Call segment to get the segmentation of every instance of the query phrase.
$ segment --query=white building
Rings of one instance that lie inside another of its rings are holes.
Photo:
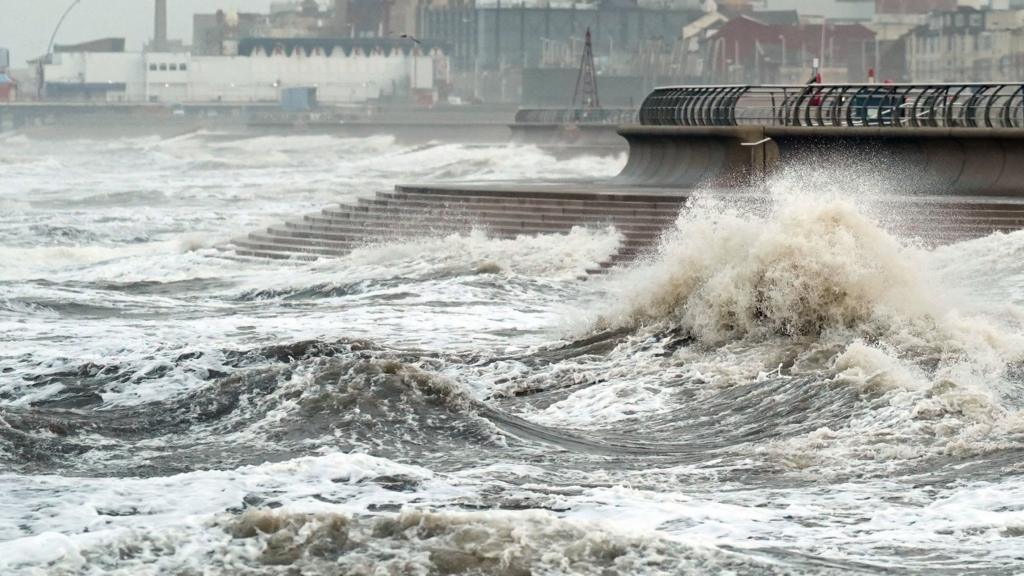
[[[1024,74],[1024,10],[978,10],[962,7],[955,11],[931,13],[927,18],[927,22],[913,29],[907,38],[907,67],[912,79],[918,82],[1017,82]]]
[[[252,39],[243,41],[236,56],[193,56],[189,53],[69,52],[53,54],[52,62],[44,67],[47,98],[116,102],[164,102],[168,103],[209,102],[241,103],[278,101],[283,88],[299,86],[317,88],[317,100],[323,103],[352,103],[396,95],[414,95],[422,102],[424,94],[434,93],[447,82],[447,57],[440,47],[393,40]]]

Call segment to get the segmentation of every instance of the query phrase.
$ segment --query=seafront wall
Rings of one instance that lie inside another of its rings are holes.
[[[877,179],[891,181],[897,192],[939,194],[967,194],[1024,196],[1024,129],[1001,128],[744,126],[677,127],[673,126],[626,126],[618,131],[629,144],[629,161],[615,182],[622,184],[651,187],[746,186],[780,169],[789,167],[834,168],[846,174],[862,171]]]

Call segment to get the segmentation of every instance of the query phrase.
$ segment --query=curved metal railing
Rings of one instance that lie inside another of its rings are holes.
[[[609,124],[613,125],[624,124],[632,124],[637,122],[637,110],[633,108],[571,109],[521,109],[516,112],[515,119],[515,124]]]
[[[833,84],[754,86],[745,85],[664,87],[655,89],[644,101],[639,112],[639,122],[643,125],[688,126],[728,126],[751,125],[786,126],[879,127],[937,127],[1024,128],[1024,83],[967,83],[963,84]]]

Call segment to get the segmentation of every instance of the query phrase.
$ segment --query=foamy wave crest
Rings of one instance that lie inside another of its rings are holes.
[[[620,306],[608,312],[600,321],[604,327],[636,326],[667,322],[683,328],[700,341],[713,344],[747,336],[813,336],[830,329],[846,328],[897,315],[905,317],[927,315],[932,305],[913,260],[915,256],[847,201],[833,200],[821,202],[794,199],[778,202],[766,217],[743,213],[711,203],[696,206],[684,213],[652,261],[624,275]]]
[[[789,467],[802,468],[826,464],[846,469],[854,462],[908,460],[914,457],[978,455],[1022,445],[1024,418],[1020,399],[1024,338],[1003,319],[996,320],[961,312],[952,305],[961,295],[935,281],[934,253],[902,244],[849,201],[805,196],[776,197],[763,215],[741,211],[713,202],[698,203],[683,215],[652,260],[614,280],[616,304],[596,322],[600,328],[629,328],[663,343],[681,337],[687,345],[671,354],[675,362],[714,374],[724,352],[732,350],[748,360],[740,363],[728,352],[724,366],[732,370],[714,384],[719,388],[765,381],[829,382],[809,390],[797,384],[792,392],[841,399],[843,387],[856,391],[857,404],[847,404],[842,425],[832,422],[812,432],[774,442],[757,450],[776,455]],[[735,373],[734,366],[752,365],[749,376]]]
[[[426,261],[447,266],[468,267],[478,272],[498,272],[503,270],[532,275],[578,275],[611,255],[621,242],[622,235],[612,227],[601,229],[575,227],[567,234],[549,234],[503,239],[489,237],[486,230],[476,229],[467,234],[454,234],[438,239],[424,239],[414,242],[402,242],[355,250],[349,257],[350,261],[362,264],[390,262]]]
[[[51,566],[55,574],[133,574],[144,568],[175,572],[213,569],[232,573],[277,574],[473,574],[477,575],[546,574],[551,575],[597,573],[622,574],[660,574],[695,571],[763,574],[790,573],[774,563],[742,558],[707,545],[679,543],[648,532],[617,528],[609,523],[571,521],[543,511],[457,512],[406,509],[397,514],[377,516],[353,515],[335,511],[302,511],[283,509],[251,509],[235,516],[225,515],[204,526],[191,525],[161,530],[124,531],[83,548],[71,539],[53,533],[33,544],[50,546],[61,554]],[[35,556],[24,555],[28,565],[41,564]]]

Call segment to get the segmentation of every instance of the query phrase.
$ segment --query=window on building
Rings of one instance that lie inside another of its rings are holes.
[[[165,63],[163,63],[159,65],[159,69],[162,71],[166,71],[168,68],[167,64]]]
[[[177,64],[173,63],[172,62],[169,66],[169,70],[172,71],[177,71],[178,67]]]
[[[179,70],[184,71],[185,71],[188,69],[188,65],[185,63],[181,63],[179,66]]]
[[[149,63],[149,70],[151,71],[155,71],[158,69],[156,64],[155,63],[151,63],[150,65]]]

